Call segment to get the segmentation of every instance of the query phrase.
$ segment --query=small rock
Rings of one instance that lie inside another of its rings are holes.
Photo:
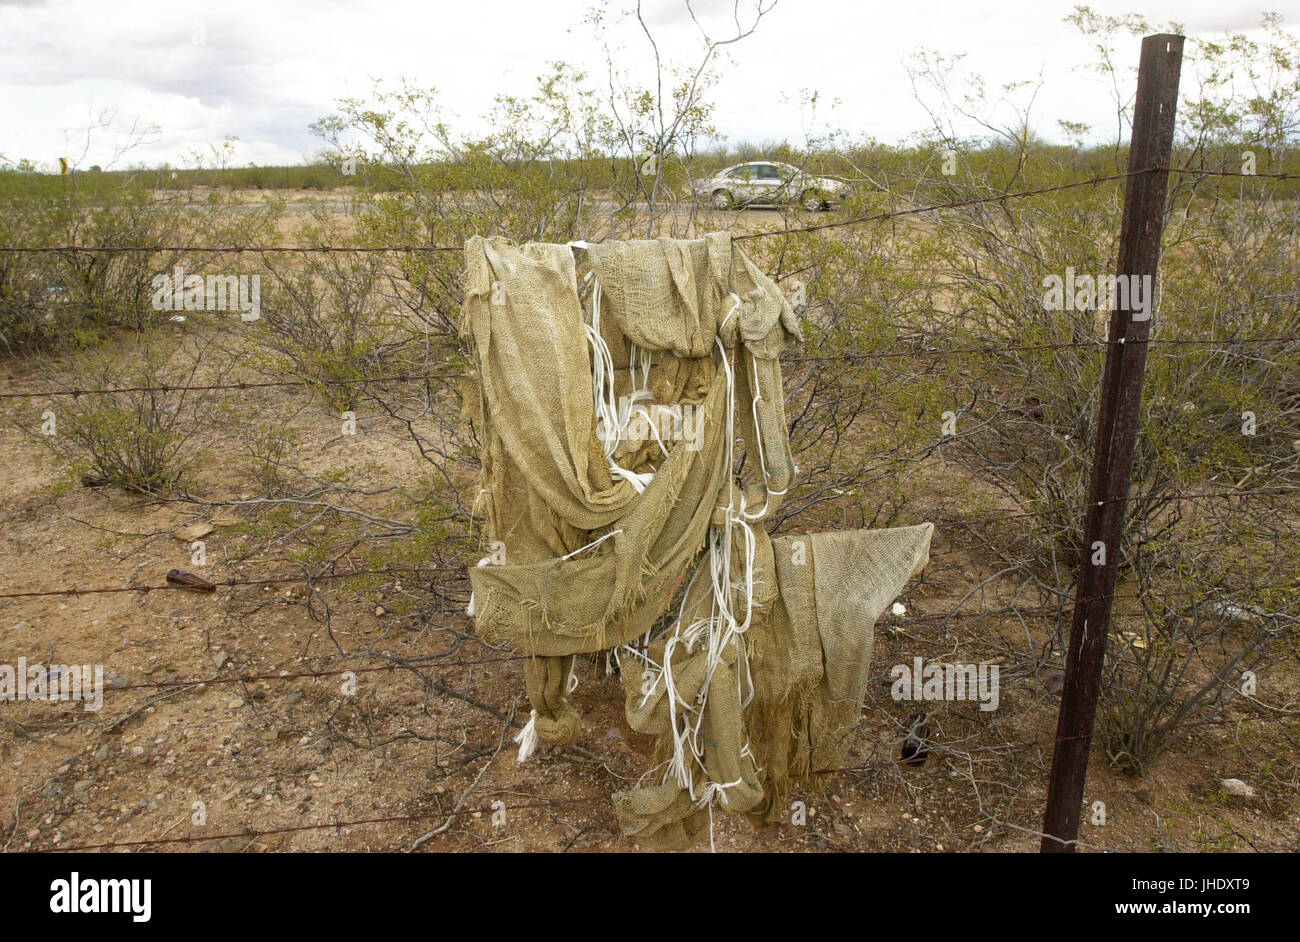
[[[1146,790],[1137,790],[1135,793],[1135,797],[1141,802],[1145,804],[1151,804],[1153,798],[1150,792]]]
[[[73,786],[74,793],[81,794],[87,791],[91,787],[92,783],[91,781],[83,779],[76,782]]]
[[[230,659],[229,655],[221,651],[213,652],[212,659],[216,669],[220,670],[228,663]]]
[[[377,606],[374,611],[375,616],[382,616],[385,614],[385,610],[383,606]]]
[[[138,745],[131,748],[130,753],[133,757],[140,757],[144,755],[145,751],[144,747]]]
[[[1248,798],[1252,798],[1256,797],[1257,793],[1255,789],[1240,779],[1232,778],[1227,778],[1220,781],[1221,789],[1229,795],[1235,797]]]
[[[971,829],[977,834],[984,832],[984,826],[977,824]]]
[[[119,675],[112,678],[108,681],[108,686],[113,689],[123,689],[131,685],[131,678]]]

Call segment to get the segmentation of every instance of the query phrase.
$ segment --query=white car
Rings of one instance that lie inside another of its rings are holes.
[[[844,181],[827,177],[816,177],[788,164],[768,161],[754,161],[729,167],[710,178],[693,184],[692,190],[696,196],[709,198],[716,209],[724,210],[735,206],[797,204],[811,212],[827,209],[849,197],[852,188]]]

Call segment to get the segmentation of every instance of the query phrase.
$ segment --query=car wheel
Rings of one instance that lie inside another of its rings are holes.
[[[721,189],[716,191],[712,195],[712,203],[715,208],[721,210],[729,209],[733,204],[733,198],[731,192]]]
[[[821,210],[826,207],[826,198],[820,191],[810,190],[803,193],[800,200],[802,207],[809,212],[816,212]]]

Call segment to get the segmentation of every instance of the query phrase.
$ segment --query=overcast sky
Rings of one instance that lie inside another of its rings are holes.
[[[59,156],[81,157],[90,115],[114,109],[114,130],[96,133],[81,165],[111,163],[115,145],[133,124],[158,126],[156,141],[132,151],[122,162],[183,165],[190,151],[204,152],[227,136],[240,138],[235,163],[297,164],[321,148],[306,125],[329,112],[338,96],[366,94],[373,76],[435,86],[455,125],[473,131],[497,92],[527,93],[550,60],[565,59],[603,76],[603,54],[582,17],[595,0],[375,0],[226,0],[204,4],[187,0],[0,0],[0,155],[53,165]],[[1042,76],[1044,85],[1032,112],[1038,133],[1058,140],[1057,118],[1088,122],[1099,139],[1113,135],[1114,119],[1105,84],[1077,67],[1090,59],[1090,43],[1063,19],[1075,3],[1055,0],[919,0],[879,3],[862,0],[781,0],[752,37],[736,47],[715,94],[717,125],[730,142],[802,141],[811,116],[799,103],[801,89],[816,89],[833,110],[820,106],[813,131],[841,128],[851,136],[896,142],[927,125],[903,64],[919,48],[966,54],[962,69],[984,74],[989,86]],[[1300,0],[1255,0],[1259,5],[1221,0],[1095,0],[1093,8],[1107,14],[1139,13],[1161,26],[1177,20],[1192,35],[1213,36],[1227,29],[1253,31],[1264,9],[1281,12],[1290,31],[1300,27]],[[698,59],[699,37],[677,0],[645,0],[646,17],[666,58],[685,63]],[[646,46],[627,20],[614,36],[626,45],[629,68],[642,69]],[[724,33],[717,11],[731,9],[730,0],[699,0],[693,5],[705,23]],[[1122,65],[1137,65],[1138,40],[1123,40],[1116,52]],[[609,0],[613,14],[635,0]]]

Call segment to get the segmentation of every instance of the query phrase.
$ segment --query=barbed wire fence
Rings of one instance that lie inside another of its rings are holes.
[[[507,707],[493,707],[423,671],[520,662],[528,657],[494,650],[490,657],[445,659],[445,654],[408,658],[372,651],[337,654],[333,660],[386,661],[311,670],[241,673],[227,671],[203,677],[128,683],[105,691],[113,695],[143,690],[179,692],[233,684],[268,683],[413,672],[437,695],[462,699],[505,722],[503,732],[519,725]],[[456,807],[390,815],[377,814],[306,824],[118,841],[57,844],[36,851],[112,850],[189,844],[365,826],[440,820],[445,824],[466,816],[600,803],[606,797],[540,797],[514,804],[496,802],[486,807],[461,807],[473,784]],[[74,597],[166,591],[213,592],[223,589],[305,583],[310,595],[319,583],[376,576],[452,576],[464,583],[466,567],[445,565],[338,569],[238,578],[104,586],[65,586],[0,592],[0,599]],[[1117,181],[1156,171],[1186,175],[1291,180],[1296,174],[1254,174],[1165,166],[1094,177],[1069,183],[864,215],[817,224],[737,234],[735,241],[815,234],[835,229],[1034,196]],[[290,380],[15,390],[0,391],[0,399],[27,400],[119,395],[126,393],[217,392],[316,386],[361,387],[391,383],[428,382],[430,374],[410,370],[351,379]],[[139,253],[248,254],[293,253],[460,253],[462,247],[410,245],[365,246],[153,245],[100,246],[71,244],[54,246],[0,246],[0,254]],[[812,364],[813,369],[842,368],[844,364],[917,358],[993,357],[1012,352],[1078,350],[1106,353],[1116,340],[951,347],[913,346],[901,349],[783,357],[783,362]],[[981,583],[949,610],[910,612],[906,617],[886,618],[881,634],[897,648],[909,625],[987,618],[1044,619],[1059,622],[1069,614],[1067,593],[1057,593],[1056,603],[1031,607],[1001,603],[986,606]],[[1038,749],[1041,766],[1042,742],[1006,742],[961,753],[960,747],[977,736],[968,728],[961,737],[944,738],[941,748],[967,762],[964,777],[980,799],[980,809],[989,825],[970,846],[980,846],[1001,831],[1018,831],[1042,838],[1042,832],[1008,819],[1009,808],[986,808],[977,766],[990,755],[1013,750]],[[877,744],[866,762],[830,772],[857,775],[856,784],[865,788],[901,787],[910,794],[914,787],[901,775],[896,758],[881,755]],[[1150,499],[1198,501],[1261,499],[1296,493],[1296,486],[1177,491]],[[1140,340],[1152,346],[1262,347],[1296,342],[1294,337],[1154,337]],[[979,528],[1012,520],[1043,519],[1058,511],[1005,511],[985,516],[933,520],[938,531]],[[1011,678],[1024,679],[1038,673],[1043,663],[1009,664]],[[1113,600],[1143,601],[1143,592],[1111,593]],[[1256,587],[1296,588],[1295,580],[1261,582]],[[438,378],[464,378],[468,373],[440,370]],[[116,727],[139,712],[138,707],[111,723]],[[981,607],[968,611],[965,603],[979,594]],[[502,751],[499,743],[475,784]],[[584,760],[608,764],[601,757],[582,751]],[[1130,503],[1148,499],[1141,494],[1124,498]],[[16,811],[10,842],[20,825]],[[7,721],[26,733],[23,723]]]

